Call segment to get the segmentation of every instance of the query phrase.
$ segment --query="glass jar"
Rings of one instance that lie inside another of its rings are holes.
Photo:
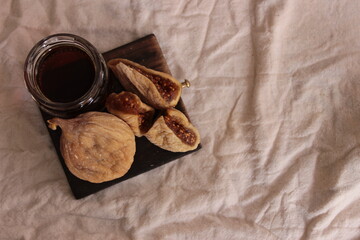
[[[32,97],[43,111],[53,116],[66,118],[73,117],[82,112],[98,109],[103,103],[105,99],[108,81],[108,72],[106,63],[103,57],[91,43],[81,37],[71,34],[64,33],[52,35],[45,38],[40,41],[31,49],[25,62],[24,71],[25,84]]]

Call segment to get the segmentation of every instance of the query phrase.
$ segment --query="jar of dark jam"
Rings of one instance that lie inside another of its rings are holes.
[[[70,34],[56,34],[47,37],[38,42],[31,50],[26,60],[24,70],[25,83],[34,100],[37,102],[41,110],[51,115],[66,118],[73,117],[85,111],[96,110],[102,105],[105,99],[108,77],[107,66],[102,56],[90,42],[78,36]]]

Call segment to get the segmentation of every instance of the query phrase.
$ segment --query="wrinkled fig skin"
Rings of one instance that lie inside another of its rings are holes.
[[[107,97],[106,102],[106,108],[109,112],[123,120],[127,123],[134,132],[135,136],[140,137],[149,130],[152,125],[155,110],[151,107],[143,103],[138,96],[130,92],[123,92],[116,94],[117,93],[112,93]]]
[[[67,119],[55,118],[48,120],[49,128],[55,131],[58,126],[62,129],[60,141],[60,150],[67,166],[71,173],[81,179],[94,183],[99,183],[112,180],[123,176],[130,168],[133,162],[135,151],[135,137],[129,126],[122,120],[108,113],[96,112],[89,112],[72,119]]]
[[[168,74],[150,69],[129,60],[119,58],[108,61],[108,65],[125,89],[138,95],[143,102],[157,109],[164,109],[176,106],[180,98],[182,90],[181,83],[170,75]]]
[[[163,114],[158,118],[150,129],[145,135],[150,142],[163,149],[174,152],[185,152],[193,150],[197,148],[200,142],[200,135],[197,129],[192,125],[184,114],[178,110],[171,108],[165,110]]]

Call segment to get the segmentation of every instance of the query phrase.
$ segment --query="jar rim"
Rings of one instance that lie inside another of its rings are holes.
[[[72,111],[92,103],[101,90],[101,86],[107,81],[108,74],[106,64],[101,53],[99,53],[95,47],[88,41],[81,37],[70,33],[58,33],[46,37],[36,43],[30,51],[25,61],[24,68],[24,72],[25,84],[33,99],[38,103],[40,107],[54,111]],[[94,67],[94,80],[91,86],[84,95],[70,102],[57,102],[50,99],[44,95],[37,85],[38,85],[37,79],[37,66],[50,50],[60,46],[71,46],[76,47],[83,51],[88,55],[92,62]]]

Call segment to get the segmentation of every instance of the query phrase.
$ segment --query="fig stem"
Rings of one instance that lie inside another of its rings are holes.
[[[190,81],[189,81],[186,79],[183,80],[185,81],[181,83],[182,87],[182,88],[186,88],[184,87],[189,88],[191,86]]]
[[[57,129],[57,124],[53,122],[55,120],[53,119],[49,119],[51,120],[47,120],[48,126],[50,129],[55,130]]]

